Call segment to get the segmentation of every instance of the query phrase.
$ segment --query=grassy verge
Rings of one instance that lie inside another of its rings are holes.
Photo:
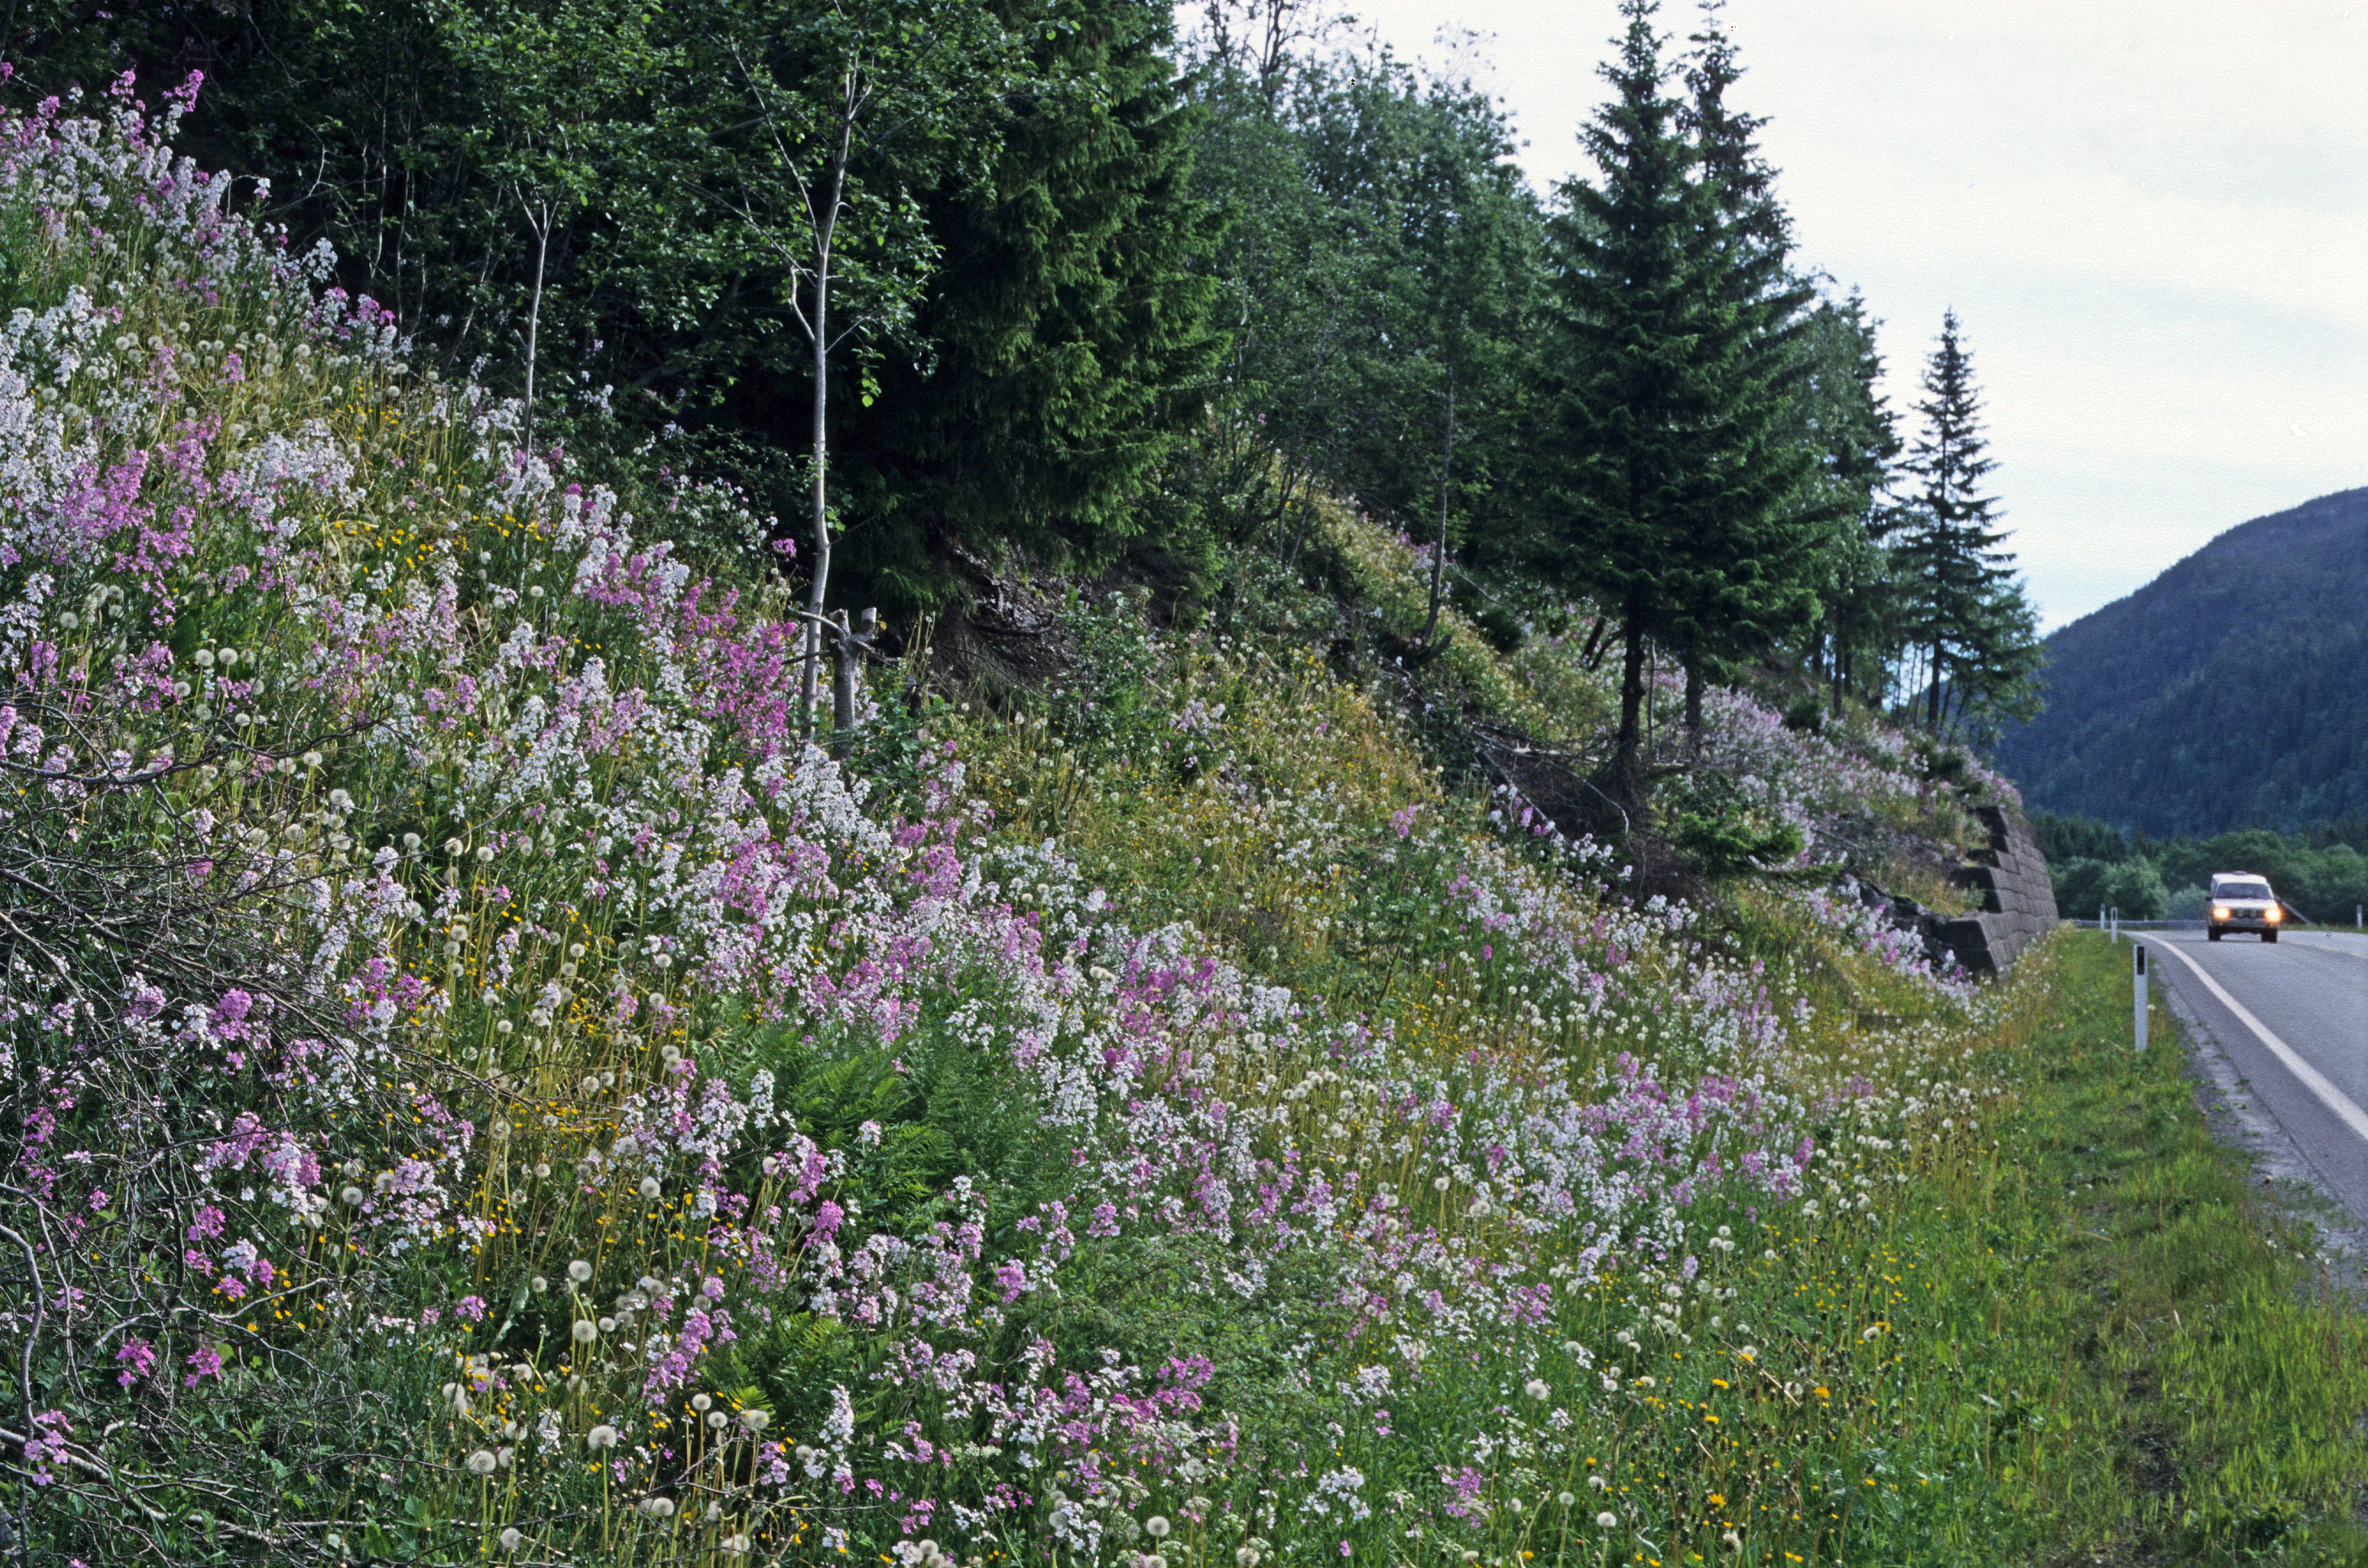
[[[2358,1508],[2368,1476],[2368,1322],[2326,1287],[2304,1235],[2253,1191],[2244,1159],[2214,1142],[2196,1106],[2175,1023],[2157,1006],[2150,1054],[2133,1052],[2124,952],[2094,933],[2066,934],[2034,954],[2003,993],[1964,1079],[1992,1085],[1981,1128],[1929,1111],[1896,1142],[1845,1118],[1827,1129],[1817,1182],[1827,1208],[1736,1231],[1759,1256],[1732,1274],[1723,1311],[1676,1334],[1632,1340],[1618,1430],[1576,1473],[1608,1478],[1581,1498],[1642,1500],[1672,1528],[1618,1542],[1554,1536],[1540,1560],[1797,1563],[2345,1563],[2368,1560]],[[1567,1326],[1577,1338],[1602,1343],[1635,1318],[1632,1294],[1611,1280]]]
[[[1958,1237],[1958,1259],[1944,1271],[1941,1316],[1965,1357],[1965,1401],[1926,1418],[1973,1421],[1986,1429],[1988,1477],[2006,1520],[2038,1561],[2123,1562],[2361,1562],[2368,1550],[2357,1516],[2368,1463],[2358,1423],[2368,1407],[2368,1324],[2325,1287],[2304,1237],[2257,1197],[2242,1157],[2213,1142],[2195,1104],[2176,1026],[2157,1006],[2149,1055],[2132,1052],[2125,953],[2095,933],[2074,933],[2053,947],[2055,1015],[2005,1072],[2019,1087],[1990,1165],[1948,1181],[1940,1211],[1903,1222],[1918,1231],[1939,1220]]]

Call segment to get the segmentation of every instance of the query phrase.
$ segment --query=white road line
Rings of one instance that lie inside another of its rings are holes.
[[[2195,960],[2174,945],[2165,942],[2147,943],[2153,949],[2174,957],[2188,967],[2212,994],[2268,1048],[2323,1105],[2363,1141],[2368,1141],[2368,1113],[2360,1107],[2258,1019]]]

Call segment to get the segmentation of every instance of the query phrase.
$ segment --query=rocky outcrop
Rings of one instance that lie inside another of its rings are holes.
[[[2048,868],[2025,823],[1997,807],[1983,807],[1976,813],[1987,831],[1988,842],[1951,874],[1954,884],[1980,896],[1981,912],[1954,917],[1942,916],[1907,898],[1893,896],[1871,882],[1846,878],[1845,890],[1869,908],[1882,912],[1896,929],[1915,934],[1921,939],[1927,959],[1938,964],[1951,959],[1969,971],[2003,971],[2022,949],[2058,922]]]

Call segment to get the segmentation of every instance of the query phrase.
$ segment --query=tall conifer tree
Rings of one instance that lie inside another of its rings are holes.
[[[1900,521],[1900,510],[1890,492],[1894,466],[1903,449],[1890,409],[1879,391],[1884,369],[1873,321],[1855,290],[1840,301],[1825,301],[1810,314],[1803,348],[1808,372],[1794,402],[1797,436],[1818,451],[1821,509],[1833,515],[1822,551],[1820,589],[1823,604],[1816,642],[1838,714],[1844,692],[1884,685],[1898,633],[1896,593],[1885,543]]]
[[[1570,582],[1593,593],[1622,623],[1622,712],[1612,771],[1615,796],[1630,808],[1643,796],[1641,715],[1648,641],[1677,650],[1691,670],[1768,645],[1814,618],[1818,515],[1809,490],[1817,455],[1792,435],[1788,399],[1795,369],[1790,343],[1805,293],[1786,273],[1781,216],[1771,212],[1765,169],[1748,142],[1753,121],[1732,114],[1723,97],[1735,74],[1731,51],[1716,41],[1690,105],[1672,96],[1653,0],[1624,0],[1627,30],[1605,76],[1618,94],[1581,133],[1600,174],[1564,187],[1569,209],[1555,222],[1566,336],[1557,377],[1565,445],[1560,525],[1546,552]]]
[[[1170,9],[1148,0],[1003,0],[1007,25],[1036,37],[1032,74],[1011,99],[1003,154],[984,187],[939,189],[927,202],[929,226],[948,256],[916,317],[925,352],[882,358],[871,400],[848,410],[842,445],[858,474],[848,540],[851,554],[890,600],[928,603],[947,591],[946,544],[958,540],[975,551],[1008,540],[1042,558],[1103,556],[1141,527],[1140,499],[1170,440],[1201,407],[1224,339],[1212,318],[1216,216],[1190,191],[1195,117],[1173,66]]]
[[[1938,731],[1951,686],[1960,688],[1960,703],[1979,691],[2009,703],[2036,666],[2036,641],[2032,617],[2012,571],[2013,555],[2000,549],[2007,533],[1998,526],[1998,499],[1984,493],[1984,482],[1997,466],[1988,456],[1970,352],[1964,346],[1959,320],[1950,310],[1923,378],[1924,399],[1915,406],[1925,423],[1904,468],[1919,482],[1894,555],[1910,607],[1907,630],[1928,661],[1927,725]]]
[[[1715,390],[1691,351],[1716,302],[1704,284],[1694,236],[1704,222],[1701,192],[1691,177],[1699,155],[1680,128],[1681,105],[1669,93],[1654,0],[1623,0],[1626,27],[1617,57],[1600,69],[1616,95],[1579,133],[1599,175],[1564,187],[1567,209],[1554,220],[1566,340],[1557,388],[1565,438],[1562,517],[1544,552],[1567,580],[1592,592],[1622,624],[1621,716],[1610,783],[1615,799],[1631,812],[1643,798],[1642,723],[1648,640],[1669,635],[1684,619],[1685,597],[1669,568],[1691,530],[1695,428],[1715,400]]]
[[[1774,172],[1757,146],[1762,119],[1740,112],[1726,98],[1743,72],[1720,17],[1724,0],[1702,0],[1702,24],[1686,74],[1688,98],[1681,120],[1695,147],[1703,225],[1697,237],[1704,278],[1722,303],[1699,347],[1718,376],[1717,398],[1702,434],[1703,493],[1685,558],[1691,602],[1678,646],[1685,665],[1687,726],[1699,732],[1704,668],[1763,651],[1815,622],[1820,551],[1839,513],[1817,485],[1820,449],[1800,430],[1792,407],[1805,378],[1804,312],[1816,291],[1790,269],[1790,222],[1774,195]]]

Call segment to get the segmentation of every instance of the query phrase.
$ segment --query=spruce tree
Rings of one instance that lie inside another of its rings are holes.
[[[1821,614],[1815,645],[1839,716],[1843,695],[1883,687],[1898,639],[1897,597],[1886,545],[1902,515],[1889,490],[1902,445],[1890,410],[1878,390],[1884,368],[1862,299],[1854,291],[1841,301],[1825,301],[1810,314],[1802,346],[1806,372],[1794,402],[1796,438],[1811,444],[1819,456],[1820,509],[1833,518],[1821,551]]]
[[[1011,28],[1036,37],[1032,74],[1010,103],[1002,156],[983,187],[945,187],[928,202],[929,228],[947,257],[916,318],[922,352],[882,358],[865,403],[848,409],[839,448],[851,480],[848,554],[890,601],[928,604],[950,591],[949,544],[984,552],[1008,541],[1042,559],[1103,558],[1141,527],[1139,501],[1170,440],[1201,406],[1224,339],[1210,317],[1217,289],[1207,265],[1217,233],[1213,213],[1191,193],[1194,118],[1173,66],[1170,9],[1148,0],[1013,0],[1001,7]]]
[[[1952,684],[1962,704],[1980,692],[1990,704],[2014,704],[2037,665],[2034,624],[2012,570],[2013,555],[1999,548],[2007,536],[1998,524],[1998,499],[1984,493],[1984,482],[1997,466],[1987,454],[1978,392],[1958,319],[1951,309],[1923,378],[1924,399],[1915,406],[1925,423],[1904,469],[1921,484],[1908,509],[1893,557],[1908,605],[1907,631],[1928,663],[1927,726],[1938,732]]]
[[[1698,459],[1691,435],[1715,401],[1715,390],[1691,350],[1716,303],[1702,274],[1695,235],[1707,218],[1692,174],[1698,153],[1682,132],[1679,103],[1669,93],[1653,0],[1622,0],[1627,25],[1618,55],[1600,71],[1616,94],[1580,132],[1599,176],[1563,187],[1566,208],[1554,220],[1565,338],[1557,390],[1565,441],[1559,523],[1543,551],[1567,582],[1592,594],[1621,623],[1621,714],[1610,778],[1611,795],[1632,817],[1643,796],[1642,718],[1648,640],[1666,636],[1683,620],[1686,594],[1669,567],[1685,544],[1692,521],[1691,487]]]
[[[1762,170],[1748,144],[1749,123],[1725,108],[1731,57],[1698,85],[1713,89],[1690,106],[1671,96],[1653,0],[1624,0],[1628,28],[1605,75],[1618,94],[1581,133],[1600,177],[1564,187],[1569,207],[1555,222],[1565,334],[1557,377],[1565,443],[1558,525],[1545,552],[1572,585],[1591,593],[1622,625],[1622,714],[1612,768],[1613,793],[1628,810],[1642,798],[1641,715],[1648,641],[1677,650],[1691,671],[1765,647],[1814,618],[1820,520],[1810,488],[1817,458],[1789,428],[1797,313],[1805,296],[1784,271],[1781,227],[1771,229]]]
[[[1819,486],[1820,444],[1800,430],[1794,411],[1807,371],[1804,309],[1816,299],[1815,288],[1790,269],[1791,222],[1774,196],[1774,174],[1755,140],[1763,119],[1737,111],[1726,98],[1743,71],[1719,17],[1724,0],[1702,0],[1702,24],[1686,73],[1688,99],[1680,120],[1695,147],[1704,222],[1698,238],[1705,278],[1725,303],[1697,349],[1719,376],[1718,397],[1703,441],[1707,484],[1685,560],[1693,598],[1678,646],[1685,666],[1687,727],[1699,733],[1704,671],[1769,649],[1816,621],[1821,550],[1841,513]]]

